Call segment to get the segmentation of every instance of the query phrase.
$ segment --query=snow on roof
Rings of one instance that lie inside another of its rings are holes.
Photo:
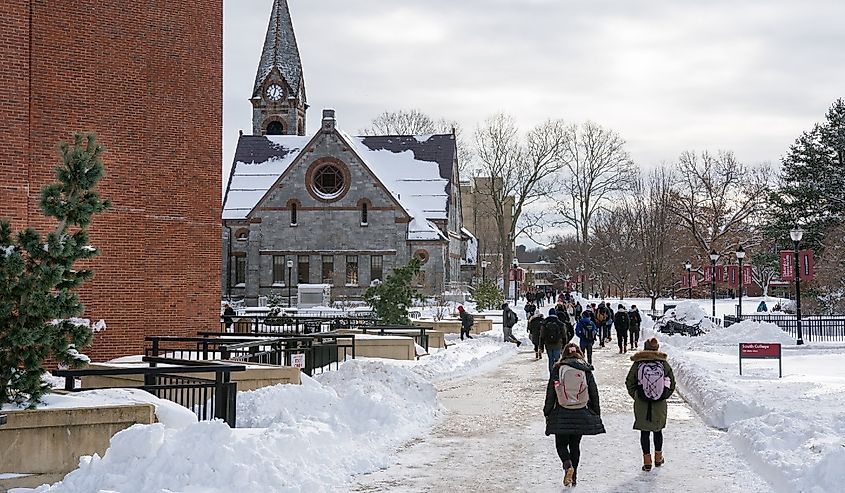
[[[310,140],[310,137],[286,136],[242,136],[239,142],[235,160],[235,164],[225,198],[223,212],[223,219],[244,219],[269,189],[300,153]]]

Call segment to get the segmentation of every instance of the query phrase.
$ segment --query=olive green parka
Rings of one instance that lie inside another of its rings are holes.
[[[638,384],[637,378],[639,365],[644,362],[653,361],[659,361],[663,363],[665,376],[670,378],[669,392],[665,396],[670,396],[675,392],[676,382],[673,371],[667,360],[667,355],[663,352],[648,350],[641,350],[630,357],[633,362],[626,379],[626,386],[629,394],[634,400],[634,412],[635,420],[633,429],[644,431],[659,431],[665,428],[668,414],[667,399],[650,403],[639,398],[637,394]],[[652,407],[651,420],[647,420],[649,403]]]

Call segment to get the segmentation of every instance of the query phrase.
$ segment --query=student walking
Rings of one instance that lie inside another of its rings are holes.
[[[601,418],[599,395],[593,373],[593,367],[584,361],[584,356],[577,344],[569,343],[563,349],[560,360],[555,364],[547,386],[545,403],[543,411],[546,418],[546,436],[554,435],[556,449],[562,464],[564,475],[563,486],[576,486],[578,480],[577,473],[581,455],[580,444],[583,435],[595,435],[606,433]]]
[[[639,342],[640,331],[642,320],[641,315],[636,305],[631,305],[631,309],[628,313],[629,317],[629,340],[631,349],[637,349]]]
[[[554,372],[554,366],[558,361],[562,347],[574,336],[570,331],[568,326],[558,317],[556,308],[550,308],[547,316],[543,322],[540,334],[539,343],[539,349],[540,353],[546,352],[549,362],[549,368],[550,374]]]
[[[541,359],[542,355],[542,351],[540,351],[540,333],[544,319],[542,313],[537,313],[528,321],[528,330],[530,339],[534,347],[535,359]]]
[[[504,341],[515,343],[517,347],[521,346],[521,342],[513,336],[513,328],[519,320],[515,312],[509,307],[508,303],[504,303],[502,306],[503,314],[503,333]]]
[[[618,309],[614,316],[614,326],[616,331],[618,348],[619,348],[619,354],[627,353],[627,347],[629,327],[630,323],[628,314],[622,304],[618,304]]]
[[[465,311],[463,306],[459,305],[457,308],[459,315],[461,323],[461,330],[460,339],[464,340],[465,334],[468,339],[473,339],[470,333],[474,324],[474,319],[472,315]]]
[[[634,412],[635,420],[633,428],[641,432],[641,446],[643,454],[643,471],[651,471],[652,465],[659,467],[664,464],[663,447],[663,430],[666,426],[668,411],[667,399],[673,394],[676,384],[674,375],[665,353],[659,351],[658,339],[652,338],[645,342],[645,349],[630,356],[633,363],[626,379],[626,386],[629,394],[634,400]],[[653,433],[655,455],[652,463],[650,437]]]
[[[575,330],[576,334],[579,338],[579,345],[581,350],[586,354],[588,363],[592,364],[593,345],[594,345],[598,333],[598,329],[594,322],[590,319],[591,310],[587,309],[582,314],[581,318],[578,322]]]

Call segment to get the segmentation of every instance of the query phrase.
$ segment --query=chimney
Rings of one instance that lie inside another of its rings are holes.
[[[322,124],[322,128],[323,132],[332,132],[336,129],[336,125],[335,110],[331,109],[324,109],[323,112]]]

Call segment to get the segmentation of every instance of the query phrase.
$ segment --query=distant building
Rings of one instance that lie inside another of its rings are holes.
[[[486,276],[498,277],[502,271],[503,252],[513,252],[513,240],[510,239],[504,243],[501,242],[496,216],[496,208],[491,197],[491,184],[495,182],[490,177],[476,177],[461,183],[462,215],[463,225],[476,239],[477,258],[475,265],[468,265],[465,270],[469,270],[469,274],[476,277],[481,276],[484,270]],[[503,205],[505,216],[505,228],[508,232],[513,221],[514,198],[509,196]],[[496,186],[502,187],[501,179],[495,179]]]
[[[224,201],[222,284],[225,295],[244,299],[248,305],[256,305],[261,297],[275,294],[295,296],[297,284],[330,284],[333,299],[360,299],[372,283],[386,278],[393,268],[403,266],[414,256],[423,260],[422,272],[414,282],[425,295],[444,292],[452,281],[459,281],[462,258],[465,263],[470,232],[461,230],[461,192],[458,183],[456,142],[454,135],[352,137],[338,127],[334,110],[324,110],[320,132],[304,136],[307,107],[304,79],[290,15],[285,0],[274,1],[269,27],[251,98],[254,135],[240,136]]]

